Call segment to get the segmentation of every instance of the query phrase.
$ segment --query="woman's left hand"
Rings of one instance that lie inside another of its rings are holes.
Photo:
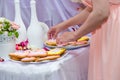
[[[75,33],[76,32],[65,32],[63,33],[56,38],[57,44],[63,44],[71,41],[75,41],[76,40]]]

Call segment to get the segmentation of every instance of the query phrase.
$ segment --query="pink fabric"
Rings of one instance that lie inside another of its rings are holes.
[[[111,3],[110,10],[110,15],[107,21],[98,29],[92,34],[91,46],[90,50],[89,61],[89,67],[88,80],[120,80],[120,16],[119,18],[120,14],[120,0],[110,0],[110,5]],[[92,5],[89,0],[86,1],[85,3],[84,1],[82,2],[89,6],[92,7]]]
[[[116,4],[120,4],[120,0],[109,0],[110,3]]]

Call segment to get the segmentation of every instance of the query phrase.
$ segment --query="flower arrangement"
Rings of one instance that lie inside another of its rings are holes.
[[[13,22],[12,22],[9,20],[5,18],[0,18],[0,35],[6,33],[7,31],[8,36],[12,36],[13,34],[17,39],[19,35],[19,33],[17,31],[19,27],[18,25]]]

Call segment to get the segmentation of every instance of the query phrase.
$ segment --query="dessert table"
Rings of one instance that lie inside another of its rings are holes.
[[[8,60],[4,61],[5,62],[0,62],[0,80],[87,80],[88,61],[89,46],[85,47],[84,47],[77,49],[73,50],[69,50],[68,53],[69,54],[63,57],[63,58],[56,61],[47,62],[45,63],[26,63],[28,64],[24,63],[16,62]]]
[[[28,64],[7,60],[3,62],[0,62],[0,80],[87,80],[88,62],[89,46],[87,47],[85,47],[73,50],[68,51],[69,53],[61,59],[56,61],[48,62],[44,63]],[[80,12],[77,10],[80,6],[80,4],[71,2],[70,0],[36,0],[36,7],[38,20],[45,23],[50,27],[62,21],[66,20]],[[13,21],[14,21],[15,11],[14,6],[14,0],[0,0],[0,17],[5,17]],[[29,27],[31,14],[30,11],[30,0],[20,0],[21,16],[23,20],[26,27],[27,29],[28,25]],[[76,27],[78,27],[77,25]],[[71,28],[70,29],[71,31]]]

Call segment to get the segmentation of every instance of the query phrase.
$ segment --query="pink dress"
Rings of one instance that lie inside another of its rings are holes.
[[[110,6],[110,14],[108,20],[98,29],[93,32],[92,36],[90,52],[89,59],[89,65],[88,80],[120,80],[120,0],[109,0]],[[91,7],[92,7],[92,4],[90,0],[83,0],[83,3],[88,6]]]

